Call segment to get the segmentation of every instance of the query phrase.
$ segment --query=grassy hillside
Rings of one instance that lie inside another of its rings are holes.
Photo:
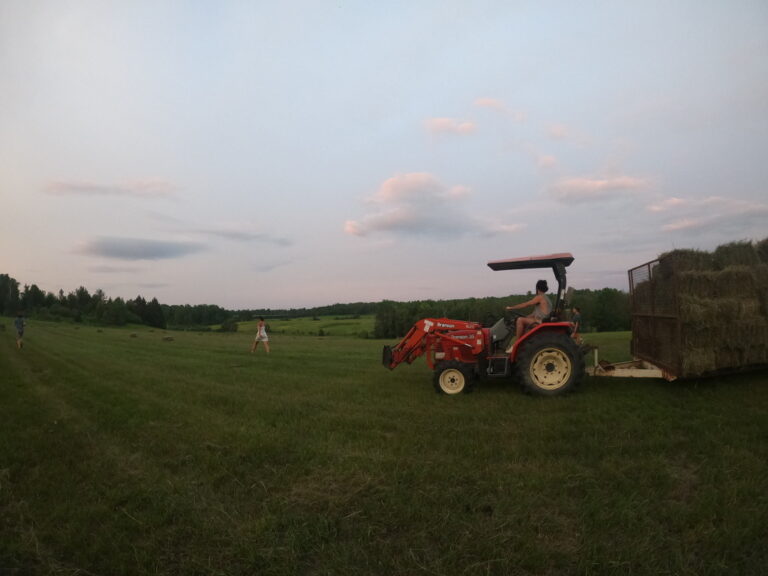
[[[532,398],[499,381],[481,385],[476,393],[451,397],[435,394],[423,361],[389,372],[378,363],[382,342],[357,338],[302,336],[272,332],[272,354],[248,354],[252,333],[204,334],[92,328],[31,321],[24,350],[16,351],[11,330],[0,331],[0,575],[97,575],[501,574],[763,574],[768,561],[768,380],[766,373],[704,381],[676,382],[588,378],[577,394],[553,399]],[[611,361],[626,353],[627,334],[589,335],[596,344],[604,337]]]

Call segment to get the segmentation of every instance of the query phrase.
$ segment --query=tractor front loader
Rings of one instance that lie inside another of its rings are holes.
[[[507,378],[517,380],[527,392],[544,395],[562,394],[575,388],[584,375],[583,353],[570,336],[571,324],[562,319],[566,296],[566,279],[565,268],[573,262],[573,255],[567,253],[490,262],[488,266],[495,270],[549,268],[553,270],[558,283],[557,297],[549,317],[532,327],[513,343],[517,314],[509,313],[488,328],[477,322],[441,318],[437,319],[429,318],[418,321],[397,345],[384,347],[382,360],[385,367],[392,369],[404,362],[410,364],[424,354],[428,367],[433,370],[433,383],[438,393],[453,394],[472,391],[479,378]]]

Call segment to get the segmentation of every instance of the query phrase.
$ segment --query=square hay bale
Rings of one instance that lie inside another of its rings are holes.
[[[723,269],[732,266],[757,266],[760,262],[760,258],[753,244],[747,241],[735,242],[718,246],[715,250],[713,256],[714,264],[717,269]]]
[[[755,243],[755,249],[760,259],[763,264],[768,264],[768,237],[767,237]]]
[[[677,249],[659,256],[659,262],[658,273],[664,278],[670,278],[682,272],[693,270],[707,270],[715,268],[714,256],[710,253],[705,251],[686,249]]]
[[[676,367],[677,377],[691,377],[755,366],[768,366],[768,265],[764,262],[768,253],[768,238],[757,243],[735,242],[720,246],[712,253],[696,250],[676,250],[660,256],[658,265],[651,265],[652,278],[634,287],[633,299],[652,300],[651,305],[638,306],[633,303],[633,313],[646,315],[643,322],[633,318],[633,347],[650,360]],[[635,334],[635,326],[643,328],[643,335]],[[670,329],[670,322],[676,323],[677,329]]]

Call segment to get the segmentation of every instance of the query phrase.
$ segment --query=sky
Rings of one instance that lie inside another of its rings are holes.
[[[764,0],[530,1],[500,0],[348,1],[0,0],[0,272],[50,292],[101,289],[109,297],[158,299],[163,304],[215,304],[230,309],[298,308],[340,303],[503,296],[528,292],[548,270],[494,272],[485,264],[493,260],[563,252],[574,254],[567,281],[577,289],[627,288],[627,270],[678,247],[710,250],[723,243],[768,237],[768,4]]]

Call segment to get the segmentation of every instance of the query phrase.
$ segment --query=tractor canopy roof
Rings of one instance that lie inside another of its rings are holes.
[[[488,262],[488,266],[493,270],[514,270],[544,268],[552,268],[557,269],[561,267],[568,267],[574,260],[572,253],[558,253],[555,254],[517,258],[505,260],[500,260]]]

